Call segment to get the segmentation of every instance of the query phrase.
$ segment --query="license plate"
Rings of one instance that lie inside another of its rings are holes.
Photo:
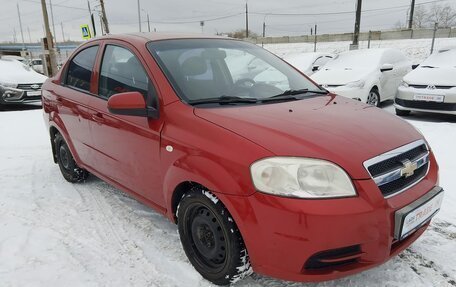
[[[399,239],[401,240],[405,238],[425,224],[439,211],[442,203],[444,191],[443,190],[417,207],[409,211],[403,211],[409,209],[410,205],[396,212],[396,216],[400,217],[401,226]]]
[[[41,96],[41,91],[28,91],[27,94],[27,96]]]
[[[420,101],[437,102],[443,102],[444,100],[444,96],[442,95],[431,95],[419,94],[415,94],[414,96],[414,100]]]

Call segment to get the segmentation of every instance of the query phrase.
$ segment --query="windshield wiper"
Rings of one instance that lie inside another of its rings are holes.
[[[325,95],[329,93],[328,92],[324,90],[314,90],[304,89],[300,89],[298,90],[287,90],[280,94],[264,99],[260,100],[263,102],[271,101],[286,100],[296,100],[301,99],[300,97],[296,97],[297,95],[306,94],[321,94]]]
[[[253,98],[244,98],[233,96],[227,96],[223,95],[223,96],[215,98],[207,98],[205,99],[191,100],[187,102],[192,105],[205,104],[209,104],[213,103],[220,104],[244,103],[257,103],[259,99]]]

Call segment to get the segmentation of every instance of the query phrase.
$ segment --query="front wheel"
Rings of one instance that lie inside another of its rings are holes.
[[[377,89],[374,88],[369,92],[366,103],[373,106],[379,107],[380,103],[380,97],[379,93]]]
[[[60,133],[56,133],[54,140],[55,150],[57,162],[64,178],[68,181],[72,183],[83,181],[88,178],[88,172],[77,165],[74,159],[68,146],[63,137]]]
[[[216,197],[211,193],[200,188],[193,187],[191,191],[184,195],[177,209],[178,227],[181,241],[185,252],[188,258],[196,270],[206,279],[218,285],[226,285],[237,281],[251,274],[252,272],[247,251],[240,233],[234,221],[230,216],[228,211]]]

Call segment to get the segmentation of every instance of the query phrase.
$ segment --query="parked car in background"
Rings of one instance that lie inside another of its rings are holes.
[[[32,68],[32,69],[41,74],[44,74],[44,71],[42,59],[38,58],[31,60],[30,65]]]
[[[14,59],[6,58],[0,58],[0,105],[14,104],[34,102],[38,102],[41,101],[41,89],[42,85],[47,78],[47,77],[36,72],[30,67]]]
[[[218,37],[142,33],[98,37],[82,44],[53,78],[46,81],[43,87],[43,110],[55,162],[68,182],[83,182],[90,173],[127,192],[176,223],[184,251],[195,268],[206,279],[221,285],[233,283],[254,272],[274,277],[296,281],[324,281],[354,274],[383,263],[408,247],[425,231],[442,202],[443,190],[438,185],[438,166],[432,151],[421,134],[406,122],[380,109],[340,97],[321,88],[284,61],[258,46],[243,41]],[[257,76],[241,78],[251,61],[236,61],[243,54],[287,81],[256,81]]]
[[[336,57],[336,55],[329,53],[316,52],[312,53],[302,53],[283,58],[286,61],[305,74],[305,75],[310,76],[319,70]]]
[[[416,68],[405,76],[398,90],[395,100],[396,115],[406,116],[412,111],[452,114],[456,114],[456,47],[449,49],[443,49],[431,55]]]
[[[330,91],[342,96],[377,106],[383,101],[394,98],[398,87],[401,83],[402,79],[412,68],[412,64],[403,53],[395,49],[366,49],[362,50],[355,50],[342,53],[335,59],[325,65],[325,67],[311,76],[312,79]]]

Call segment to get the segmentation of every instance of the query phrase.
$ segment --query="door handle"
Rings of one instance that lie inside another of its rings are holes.
[[[97,114],[92,114],[92,120],[97,123],[99,124],[103,124],[105,121],[103,115],[100,113],[95,113]]]

